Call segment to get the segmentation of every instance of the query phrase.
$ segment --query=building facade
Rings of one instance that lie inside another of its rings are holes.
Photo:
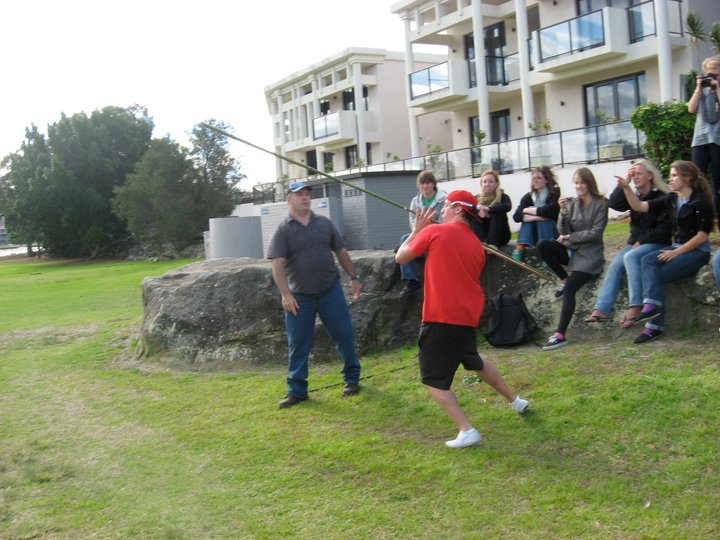
[[[684,81],[689,69],[699,69],[696,58],[710,55],[710,45],[701,44],[702,51],[695,51],[683,25],[689,11],[697,12],[707,25],[720,19],[720,3],[714,0],[514,0],[402,0],[390,8],[405,22],[406,69],[410,84],[408,109],[413,155],[421,155],[423,134],[420,120],[424,115],[442,111],[450,113],[454,150],[480,144],[471,157],[473,171],[489,166],[505,172],[542,164],[590,163],[603,160],[629,158],[641,153],[642,135],[632,128],[628,117],[639,104],[685,98]],[[441,45],[447,58],[433,66],[423,68],[415,64],[413,50],[416,45]]]
[[[320,171],[348,170],[378,163],[404,159],[411,156],[410,132],[407,117],[407,89],[404,54],[380,49],[349,48],[266,87],[265,96],[272,119],[275,152]],[[426,144],[434,144],[447,149],[452,140],[450,128],[449,113],[428,111],[418,122],[422,127]],[[278,160],[276,164],[277,179],[302,177],[308,174],[304,167]],[[422,54],[416,56],[417,66],[428,67],[442,61],[442,56]]]

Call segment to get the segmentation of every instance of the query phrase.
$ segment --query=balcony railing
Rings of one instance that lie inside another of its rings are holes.
[[[411,99],[415,99],[442,90],[449,88],[449,67],[448,62],[444,62],[410,74]]]
[[[635,43],[643,40],[647,37],[656,35],[657,31],[655,21],[655,13],[653,0],[647,0],[649,1],[627,8],[629,22],[630,36],[630,42]],[[675,35],[683,35],[681,4],[680,0],[672,0],[668,3],[669,27],[669,33]]]
[[[313,125],[314,139],[319,139],[338,134],[340,130],[340,116],[338,112],[333,113],[318,117],[313,120]]]
[[[486,72],[486,81],[489,86],[504,86],[520,79],[519,70],[519,58],[518,53],[506,56],[485,56]],[[475,58],[467,60],[469,83],[469,88],[477,87],[477,79],[475,69]]]
[[[603,11],[597,11],[538,30],[540,62],[544,62],[561,56],[591,49],[605,44]]]
[[[406,159],[355,168],[343,171],[332,171],[333,176],[351,173],[432,170],[439,181],[479,176],[482,171],[489,168],[505,173],[532,168],[541,165],[559,166],[596,163],[604,161],[633,159],[642,155],[642,148],[645,138],[642,132],[632,127],[630,120],[593,126],[465,148]],[[253,190],[255,204],[275,202],[275,183],[256,185]]]

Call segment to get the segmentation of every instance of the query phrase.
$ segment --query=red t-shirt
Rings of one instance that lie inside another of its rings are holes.
[[[480,285],[480,277],[485,261],[485,252],[480,241],[468,226],[462,222],[434,224],[423,229],[408,245],[411,252],[416,255],[427,254],[425,265],[424,282],[424,300],[421,319],[425,322],[435,322],[475,327],[479,324],[484,304],[484,294]]]

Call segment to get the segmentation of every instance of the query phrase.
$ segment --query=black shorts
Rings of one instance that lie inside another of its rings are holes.
[[[422,322],[418,339],[420,371],[423,384],[436,388],[446,390],[450,389],[455,373],[461,363],[466,370],[482,371],[484,364],[477,351],[476,334],[476,329],[472,327],[440,323],[428,323]]]

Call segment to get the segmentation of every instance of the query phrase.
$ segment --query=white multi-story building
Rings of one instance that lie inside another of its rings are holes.
[[[274,126],[274,146],[276,152],[321,171],[338,171],[411,157],[410,133],[407,118],[407,87],[404,54],[380,49],[350,48],[265,87],[265,95]],[[449,113],[428,111],[417,122],[423,129],[424,151],[430,146],[448,149],[452,140]],[[276,166],[277,178],[294,178],[308,175],[304,168],[278,159]],[[414,56],[416,66],[422,68],[431,66],[443,61],[442,56],[422,54]]]
[[[684,27],[688,11],[698,13],[708,26],[720,18],[719,0],[402,0],[391,8],[405,23],[407,73],[410,83],[408,106],[413,155],[422,155],[422,116],[442,111],[450,114],[454,149],[465,148],[478,144],[478,136],[485,135],[485,145],[472,151],[473,170],[491,165],[494,169],[510,171],[529,167],[539,163],[558,164],[591,162],[631,157],[641,152],[642,134],[633,129],[628,119],[637,105],[685,98],[684,77],[699,59],[710,54],[710,46],[704,43],[696,53]],[[420,67],[414,61],[413,47],[422,44],[441,45],[446,51],[446,58],[432,67]]]

